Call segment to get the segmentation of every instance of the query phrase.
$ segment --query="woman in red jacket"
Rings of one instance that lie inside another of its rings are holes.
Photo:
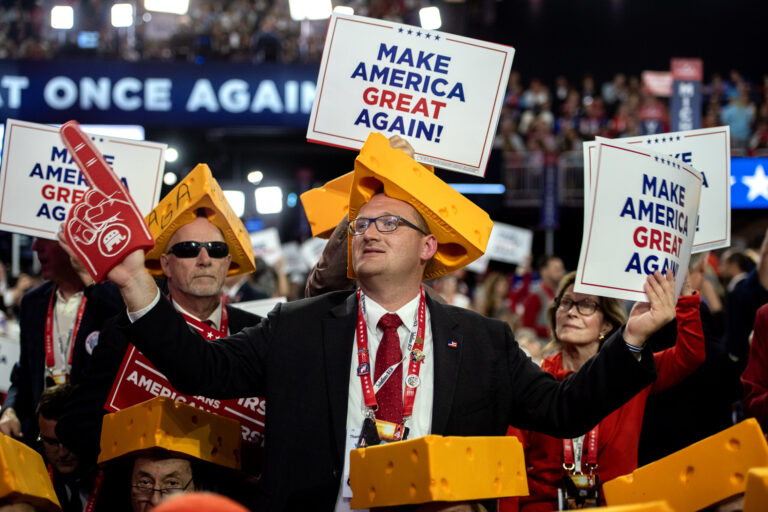
[[[646,399],[652,393],[661,391],[678,383],[692,373],[705,359],[704,337],[699,311],[700,297],[689,288],[687,281],[676,304],[677,338],[675,346],[654,354],[658,377],[654,383],[639,393],[623,406],[602,420],[597,427],[578,439],[558,439],[535,432],[510,428],[509,434],[516,435],[523,444],[527,466],[529,493],[527,497],[501,499],[500,510],[507,512],[517,510],[532,512],[558,510],[560,500],[561,509],[577,508],[581,505],[597,506],[604,501],[598,491],[601,483],[631,472],[637,467],[637,451]],[[562,279],[553,304],[549,307],[549,319],[554,338],[547,348],[558,351],[543,360],[542,367],[560,381],[579,369],[599,350],[602,340],[627,321],[621,300],[573,292],[575,273],[571,272]]]

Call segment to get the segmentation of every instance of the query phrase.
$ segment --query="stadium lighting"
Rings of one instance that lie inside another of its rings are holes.
[[[115,3],[111,9],[111,20],[112,26],[116,28],[133,26],[134,20],[133,5],[126,3]]]
[[[176,174],[172,172],[165,172],[163,178],[163,183],[166,185],[170,186],[175,185],[178,180],[178,178]]]
[[[419,12],[420,23],[422,28],[428,30],[436,30],[440,28],[442,23],[439,7],[423,7]]]
[[[283,208],[283,193],[281,188],[277,186],[256,187],[254,194],[257,212],[260,214],[271,214],[281,212]]]
[[[144,0],[144,6],[145,10],[149,11],[162,12],[182,15],[187,14],[189,7],[189,0]]]
[[[337,6],[332,10],[335,12],[341,14],[349,15],[353,15],[355,10],[351,7],[347,6]]]
[[[179,156],[178,150],[172,147],[168,147],[165,152],[165,161],[171,163],[177,161]]]
[[[247,176],[247,180],[251,183],[255,185],[257,185],[262,181],[264,176],[262,171],[257,170],[255,170],[250,172]]]
[[[223,192],[226,199],[229,204],[232,208],[235,213],[238,217],[242,217],[244,213],[245,209],[245,195],[243,191],[237,190],[224,190]]]
[[[74,16],[73,7],[69,6],[58,5],[51,8],[51,27],[55,29],[60,29],[67,30],[72,28],[74,24]]]
[[[331,0],[289,0],[290,15],[293,20],[300,21],[305,19],[314,20],[326,19],[330,17],[332,10]]]

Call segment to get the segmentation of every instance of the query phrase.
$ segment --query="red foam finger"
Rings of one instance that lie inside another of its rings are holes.
[[[60,128],[60,134],[79,169],[87,179],[90,188],[79,202],[70,209],[64,228],[64,235],[70,247],[96,282],[105,281],[107,273],[131,253],[138,249],[151,249],[155,244],[141,214],[127,190],[87,135],[81,132],[77,123],[71,120]]]
[[[76,121],[69,121],[60,127],[60,135],[64,143],[88,182],[90,187],[100,191],[108,197],[123,189],[122,184],[102,155],[87,135],[80,130],[79,125]]]

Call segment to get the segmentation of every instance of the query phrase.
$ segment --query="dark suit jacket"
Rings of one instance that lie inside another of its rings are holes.
[[[23,295],[20,307],[20,357],[13,369],[11,377],[11,387],[2,408],[13,407],[21,421],[24,434],[24,441],[29,444],[35,441],[38,431],[37,418],[34,417],[34,412],[43,390],[46,375],[45,362],[45,343],[44,339],[46,315],[51,295],[55,289],[55,283],[47,281]],[[86,350],[85,341],[92,333],[101,329],[105,320],[116,315],[125,308],[121,297],[116,287],[110,283],[87,287],[85,293],[88,299],[74,343],[70,381],[75,385],[79,382],[91,357]]]
[[[136,345],[181,392],[219,398],[261,395],[270,403],[266,429],[266,474],[271,510],[331,510],[335,503],[343,467],[350,365],[357,310],[355,295],[346,290],[277,306],[258,326],[248,328],[227,339],[208,343],[187,328],[182,317],[164,300],[132,325],[124,314],[120,326]],[[438,304],[427,298],[431,316],[435,365],[432,433],[443,435],[504,435],[508,424],[561,437],[579,436],[652,381],[656,374],[651,352],[646,348],[639,364],[624,345],[620,330],[605,342],[604,349],[579,372],[560,384],[530,361],[518,347],[507,324],[491,320],[464,309]],[[447,344],[455,340],[456,348]]]
[[[116,316],[106,322],[99,338],[99,343],[93,353],[93,357],[80,382],[73,391],[66,411],[56,424],[56,434],[60,441],[83,460],[94,463],[100,451],[100,443],[102,420],[106,413],[104,407],[114,381],[130,344],[129,338],[116,326],[119,317]],[[230,332],[238,332],[248,326],[256,325],[262,318],[232,306],[227,306]]]

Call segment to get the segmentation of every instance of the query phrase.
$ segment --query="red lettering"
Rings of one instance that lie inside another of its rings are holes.
[[[61,187],[58,189],[57,196],[57,201],[59,201],[68,202],[69,198],[70,190],[66,188]]]
[[[672,236],[670,232],[664,232],[663,235],[663,251],[669,253],[671,253],[671,248],[670,246],[671,242],[671,238]]]
[[[404,112],[410,112],[410,101],[412,98],[412,96],[407,94],[400,94],[398,98],[396,110]]]
[[[377,92],[379,91],[374,87],[369,87],[364,91],[363,95],[363,99],[366,104],[371,105],[375,105],[378,100]]]
[[[414,107],[411,113],[422,113],[425,117],[429,117],[429,113],[426,100],[425,98],[420,98]]]
[[[390,91],[382,91],[381,97],[380,106],[389,108],[394,110],[394,101],[397,96],[394,92]]]
[[[652,228],[650,236],[649,248],[651,249],[662,250],[660,245],[661,237],[662,239],[661,232]]]
[[[46,199],[50,200],[54,198],[55,196],[55,186],[50,184],[42,187],[42,196]]]
[[[431,103],[435,108],[434,115],[434,119],[438,119],[440,111],[441,108],[446,106],[446,103],[433,100],[432,99]]]
[[[646,234],[647,228],[641,226],[636,229],[633,236],[633,240],[636,246],[641,248],[646,246],[647,240]]]
[[[72,195],[72,204],[75,204],[81,201],[85,194],[85,190],[78,189],[74,189]]]

